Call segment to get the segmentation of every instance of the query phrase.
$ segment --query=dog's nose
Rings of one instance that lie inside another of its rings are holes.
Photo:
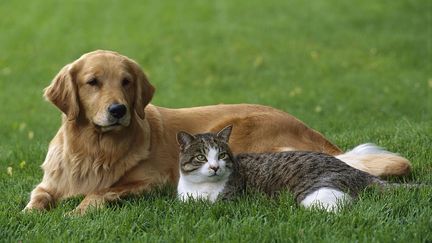
[[[219,168],[219,166],[210,166],[210,170],[211,169],[215,172],[217,172]]]
[[[114,117],[118,119],[122,118],[126,113],[127,109],[125,105],[121,104],[113,104],[108,107],[108,112]]]

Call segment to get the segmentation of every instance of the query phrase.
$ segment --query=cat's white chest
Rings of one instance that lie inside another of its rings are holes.
[[[190,199],[201,199],[208,200],[211,202],[215,202],[218,196],[223,190],[227,181],[228,180],[223,180],[216,182],[207,182],[197,183],[191,182],[186,179],[181,175],[180,178],[177,189],[178,194],[178,198],[183,201],[186,201]]]

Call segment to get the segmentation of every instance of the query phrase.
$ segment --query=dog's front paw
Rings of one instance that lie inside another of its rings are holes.
[[[29,213],[42,211],[44,209],[39,209],[26,206],[25,208],[21,210],[21,213]]]
[[[101,208],[104,204],[104,200],[100,197],[95,195],[89,195],[84,198],[84,199],[75,209],[65,214],[65,216],[81,216],[92,210],[96,210]]]
[[[88,208],[84,208],[79,206],[73,210],[70,211],[64,214],[65,217],[68,217],[81,216],[85,215],[88,210]]]
[[[29,203],[21,212],[24,213],[40,212],[44,212],[47,211],[46,207],[44,205],[40,204]]]

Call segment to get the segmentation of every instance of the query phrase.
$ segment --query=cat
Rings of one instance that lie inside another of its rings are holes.
[[[207,133],[192,135],[184,131],[177,133],[177,140],[180,146],[179,163],[180,176],[177,189],[178,198],[183,201],[191,199],[204,199],[213,202],[217,200],[229,200],[249,189],[257,190],[268,195],[274,195],[281,191],[286,189],[292,193],[297,203],[307,208],[317,207],[329,211],[338,211],[340,207],[356,198],[359,193],[369,186],[376,185],[382,188],[390,184],[372,175],[349,166],[335,157],[326,154],[315,152],[306,152],[296,151],[269,153],[248,153],[233,155],[228,144],[232,126],[227,126],[217,133]]]

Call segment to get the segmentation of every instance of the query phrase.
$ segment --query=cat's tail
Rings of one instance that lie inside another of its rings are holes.
[[[354,148],[354,149],[343,154],[337,155],[336,157],[347,164],[355,168],[376,176],[400,175],[404,175],[408,174],[411,170],[411,165],[410,161],[403,157],[397,154],[387,151],[380,147],[370,143],[366,143],[358,146]]]
[[[403,188],[407,189],[426,188],[430,188],[431,186],[432,185],[421,183],[395,183],[382,180],[378,178],[374,178],[371,184],[377,186],[383,190],[387,190],[388,189],[392,190],[393,189]]]

